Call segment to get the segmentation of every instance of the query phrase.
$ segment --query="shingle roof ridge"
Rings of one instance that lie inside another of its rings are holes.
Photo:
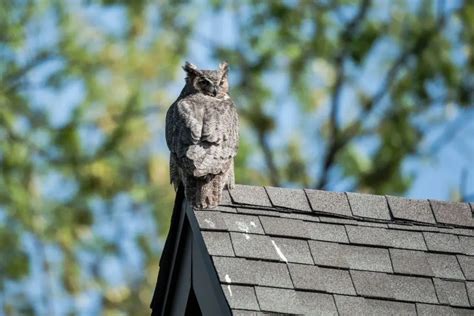
[[[317,216],[322,215],[331,217],[351,219],[359,221],[386,223],[405,225],[415,225],[443,227],[463,227],[474,228],[474,207],[473,203],[443,201],[432,199],[417,199],[388,195],[381,195],[353,192],[343,192],[309,189],[247,185],[237,184],[234,189],[225,192],[226,197],[221,205],[233,207],[283,213],[306,214],[310,216]]]

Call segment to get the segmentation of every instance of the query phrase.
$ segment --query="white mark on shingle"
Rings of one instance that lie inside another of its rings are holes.
[[[204,219],[204,220],[211,228],[215,228],[215,225],[213,221],[212,223],[212,221],[208,219]]]
[[[250,224],[252,226],[255,228],[257,227],[255,223],[256,222],[251,221]]]
[[[274,241],[275,240],[271,240],[272,243],[277,253],[281,259],[282,260],[287,263],[288,263],[287,259],[286,258],[279,247],[278,247]]]
[[[243,234],[247,241],[248,240],[250,239],[250,236],[246,233]]]
[[[246,233],[249,233],[249,229],[248,225],[244,222],[238,221],[236,221],[236,223],[239,229],[240,230]]]
[[[232,296],[232,292],[230,282],[231,284],[231,279],[227,273],[225,276],[225,281],[230,284],[227,285],[227,286],[230,296]]]

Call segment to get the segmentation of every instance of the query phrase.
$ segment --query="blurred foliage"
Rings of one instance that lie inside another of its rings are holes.
[[[194,52],[188,49],[192,40],[201,43],[214,61],[227,60],[231,65],[232,95],[238,105],[242,123],[242,138],[236,166],[236,182],[331,189],[344,182],[345,189],[388,194],[403,194],[410,186],[415,175],[404,172],[403,165],[407,158],[424,158],[433,152],[420,149],[432,125],[445,123],[450,108],[465,109],[472,107],[474,96],[474,2],[462,0],[457,7],[448,7],[444,1],[257,1],[146,1],[107,0],[101,1],[8,0],[0,2],[0,268],[0,305],[6,315],[27,314],[74,314],[97,307],[96,313],[146,315],[156,279],[160,250],[167,231],[174,193],[169,183],[166,148],[163,143],[164,112],[178,94],[177,85],[182,85],[181,63]],[[213,29],[224,33],[203,37],[199,28],[209,17],[224,15],[228,26],[213,25]],[[235,38],[232,44],[222,39],[232,34]]]

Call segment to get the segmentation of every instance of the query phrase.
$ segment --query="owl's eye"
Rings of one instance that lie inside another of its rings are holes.
[[[211,85],[211,84],[208,80],[204,79],[201,79],[199,83],[201,83],[199,84],[206,87]]]

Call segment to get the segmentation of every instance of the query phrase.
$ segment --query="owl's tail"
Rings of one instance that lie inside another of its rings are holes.
[[[218,206],[221,200],[222,195],[222,191],[225,185],[225,180],[223,174],[219,174],[215,175],[209,175],[205,177],[201,178],[189,177],[185,182],[185,194],[187,199],[194,207],[201,208],[212,208]]]

